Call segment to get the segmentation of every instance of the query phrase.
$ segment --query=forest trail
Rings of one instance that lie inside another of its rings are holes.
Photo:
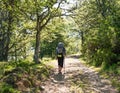
[[[82,64],[78,58],[74,57],[67,57],[65,60],[65,75],[64,73],[64,69],[62,70],[63,74],[58,74],[57,69],[57,61],[50,62],[49,66],[50,65],[54,67],[53,70],[53,72],[51,74],[50,79],[43,84],[44,88],[44,91],[41,93],[118,93],[116,89],[112,87],[111,82],[109,80],[99,76],[99,73],[93,70],[93,69],[86,66]]]

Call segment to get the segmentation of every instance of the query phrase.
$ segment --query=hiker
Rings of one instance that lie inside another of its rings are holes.
[[[66,49],[65,51],[64,44],[61,42],[59,42],[57,48],[56,46],[56,51],[58,63],[58,72],[61,73],[63,66],[64,60],[66,53]]]

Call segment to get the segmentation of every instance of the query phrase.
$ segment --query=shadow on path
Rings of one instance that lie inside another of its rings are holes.
[[[100,76],[98,72],[94,71],[93,69],[86,66],[80,62],[78,58],[79,58],[79,55],[75,56],[74,55],[70,57],[67,57],[65,60],[65,74],[59,73],[57,73],[57,62],[55,63],[56,62],[51,62],[51,65],[54,66],[54,70],[51,73],[51,77],[49,81],[45,82],[45,89],[43,93],[119,93],[111,84],[111,82],[107,79],[103,77]]]
[[[54,74],[53,78],[55,79],[53,80],[60,81],[64,81],[65,75],[61,73],[56,73],[58,74]]]

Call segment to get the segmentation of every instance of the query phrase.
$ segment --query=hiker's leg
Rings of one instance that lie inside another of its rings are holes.
[[[58,72],[61,72],[62,68],[63,67],[59,66]]]
[[[59,59],[58,57],[58,72],[60,73],[62,70],[63,64],[61,56]]]
[[[58,57],[58,72],[61,72],[63,67],[64,57],[60,57],[59,59]]]
[[[60,62],[60,73],[62,71],[63,65],[63,57],[61,57]]]
[[[58,59],[58,72],[62,71],[61,70],[60,63],[61,62],[59,57]]]
[[[64,57],[62,57],[61,60],[61,70],[63,67],[64,61]]]

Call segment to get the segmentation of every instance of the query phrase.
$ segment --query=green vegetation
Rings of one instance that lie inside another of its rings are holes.
[[[119,23],[120,25],[120,9],[119,11],[120,5],[120,0],[111,1],[109,0],[85,0],[85,1],[80,3],[77,8],[74,12],[79,15],[74,17],[74,19],[79,28],[81,33],[82,47],[81,51],[85,61],[89,64],[97,67],[101,67],[101,71],[107,73],[108,76],[109,74],[109,77],[113,77],[120,76],[119,70],[120,66],[119,64],[120,60],[120,31],[119,33],[120,28]],[[116,79],[116,83],[119,83],[118,79]],[[119,86],[116,87],[119,87],[120,86],[117,84],[115,84]]]
[[[6,91],[10,93],[21,93],[23,90],[23,92],[28,91],[30,92],[35,91],[41,91],[42,87],[41,89],[41,83],[47,79],[49,78],[50,68],[52,67],[46,66],[45,65],[45,64],[36,64],[33,62],[32,62],[25,60],[20,60],[22,61],[18,61],[16,65],[15,62],[8,63],[4,64],[3,71],[2,69],[3,73],[0,74],[1,78],[0,83],[0,93],[6,93]],[[46,61],[42,62],[44,63]]]
[[[55,58],[55,49],[59,41],[64,42],[67,50],[67,54],[73,54],[77,53],[82,54],[83,58],[85,59],[86,63],[97,67],[101,67],[103,69],[100,71],[108,73],[113,76],[120,75],[120,31],[120,0],[81,0],[83,1],[77,0],[73,0],[77,3],[72,5],[72,8],[69,0],[51,0],[53,1],[47,0],[0,0],[0,78],[3,78],[5,73],[7,79],[8,76],[16,70],[20,70],[20,72],[17,72],[21,78],[23,73],[34,74],[31,70],[38,68],[42,69],[46,66],[42,64],[45,57]],[[119,84],[114,83],[116,79],[112,82],[119,87]],[[12,86],[7,86],[11,88],[10,92],[13,91]],[[61,7],[69,5],[70,5],[70,8],[66,7]],[[37,67],[37,63],[41,63],[40,66]],[[29,59],[29,62],[24,60]],[[6,90],[2,90],[2,92],[6,91],[7,87]],[[63,8],[68,8],[64,10]],[[31,81],[29,85],[31,86]],[[34,63],[30,62],[34,61]],[[13,77],[13,79],[15,78],[17,77]]]
[[[82,32],[83,37],[82,46],[82,53],[87,62],[95,66],[103,66],[103,69],[106,69],[114,64],[117,64],[119,61],[119,26],[117,26],[119,21],[118,19],[119,13],[117,9],[119,8],[118,3],[119,0],[114,1],[110,2],[109,0],[104,2],[105,1],[96,0],[98,1],[92,0],[87,1],[82,4],[80,8],[75,11],[76,12],[80,15],[75,17],[76,24],[77,23],[78,23],[79,27]],[[104,6],[101,9],[100,5]],[[78,19],[79,17],[79,21]],[[115,6],[112,6],[113,5]]]

